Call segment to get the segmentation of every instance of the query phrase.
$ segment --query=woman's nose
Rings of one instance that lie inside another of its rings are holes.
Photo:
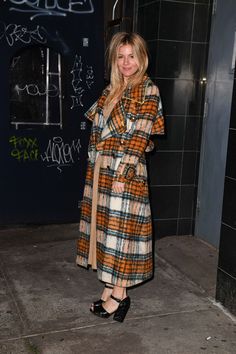
[[[127,64],[129,63],[129,59],[130,58],[126,57],[124,59],[124,64],[128,65]]]

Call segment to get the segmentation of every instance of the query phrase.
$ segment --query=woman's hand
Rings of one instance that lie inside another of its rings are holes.
[[[112,184],[112,191],[116,193],[122,193],[124,191],[125,183],[121,182],[114,181]]]

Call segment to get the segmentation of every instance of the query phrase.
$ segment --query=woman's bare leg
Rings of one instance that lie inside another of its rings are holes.
[[[119,305],[117,302],[110,297],[109,296],[108,300],[103,303],[103,305],[102,305],[105,310],[110,313],[114,312],[118,307]],[[122,300],[127,296],[126,292],[126,288],[122,287],[114,286],[114,288],[112,292],[112,295],[116,298]]]
[[[105,285],[103,292],[101,296],[101,298],[103,301],[107,301],[110,296],[111,295],[114,288],[113,289],[113,285],[106,283],[106,287]]]
[[[113,289],[113,285],[108,283],[107,282],[104,288],[101,296],[100,299],[104,301],[104,302],[108,300],[108,299],[112,293]],[[94,308],[94,303],[92,303],[91,305],[91,309],[93,312]]]

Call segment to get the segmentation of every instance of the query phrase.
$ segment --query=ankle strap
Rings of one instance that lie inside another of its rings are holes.
[[[112,289],[113,289],[113,285],[107,284],[105,284],[105,288]]]
[[[118,303],[121,303],[122,301],[122,299],[119,299],[113,296],[113,295],[109,296]]]

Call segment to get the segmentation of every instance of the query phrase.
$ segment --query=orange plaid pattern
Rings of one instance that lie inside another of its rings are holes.
[[[102,95],[98,100],[88,111],[86,115],[93,123],[88,151],[89,157],[84,193],[81,210],[81,216],[77,246],[77,264],[87,267],[88,263],[89,242],[91,221],[92,199],[93,188],[97,188],[98,192],[96,226],[97,224],[97,258],[98,276],[100,280],[119,286],[132,286],[151,278],[153,271],[152,248],[152,224],[148,190],[145,151],[149,149],[150,134],[164,134],[164,123],[160,98],[158,90],[148,77],[144,77],[143,82],[135,88],[128,88],[121,99],[116,105],[106,121],[103,116],[103,108],[105,100],[109,92],[108,88],[104,90]],[[102,157],[98,182],[98,186],[93,186],[93,176],[94,168],[98,154]],[[116,180],[126,182],[123,194],[117,194],[112,191],[112,183]]]

